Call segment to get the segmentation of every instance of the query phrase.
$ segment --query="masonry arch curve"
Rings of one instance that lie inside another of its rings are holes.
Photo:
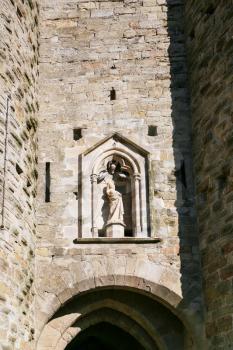
[[[96,174],[101,163],[105,159],[112,156],[118,156],[118,157],[126,160],[127,161],[128,161],[132,168],[134,173],[137,174],[141,173],[141,169],[140,165],[133,155],[123,149],[119,148],[113,148],[104,152],[100,155],[94,160],[94,164],[92,166],[92,174]]]
[[[144,349],[140,343],[126,332],[119,327],[111,324],[112,323],[108,323],[102,322],[104,323],[98,323],[83,331],[78,337],[79,339],[75,338],[68,344],[65,350],[73,350],[94,347],[94,349],[102,350],[119,349],[126,350],[131,349],[138,350],[142,350]],[[106,334],[101,342],[99,339],[99,335]],[[119,338],[121,340],[119,343]],[[122,347],[122,343],[124,344]]]
[[[98,328],[99,325],[104,323],[106,325],[102,329],[104,334],[107,334],[108,325],[119,328],[121,330],[127,335],[125,338],[128,344],[127,336],[134,339],[139,346],[137,348],[141,349],[146,349],[157,350],[158,348],[154,339],[151,338],[148,334],[138,323],[128,316],[112,308],[101,308],[90,313],[76,321],[71,327],[67,329],[65,333],[59,340],[67,339],[67,334],[72,335],[72,339],[71,343],[77,345],[82,337],[83,332],[89,331],[89,328],[96,327]],[[107,340],[111,348],[111,343],[118,343],[119,348],[124,348],[126,344],[125,344],[117,338],[113,332],[112,334],[112,339]],[[103,343],[106,340],[98,335],[97,335],[96,339],[100,339]],[[69,343],[65,349],[70,349]],[[59,347],[62,342],[58,342]],[[73,332],[77,332],[76,336]],[[161,349],[165,349],[163,346]],[[132,342],[130,340],[129,344]]]
[[[64,350],[72,342],[77,342],[78,346],[80,338],[85,332],[90,335],[87,331],[91,326],[93,331],[99,324],[103,323],[117,327],[138,341],[132,333],[132,329],[136,329],[140,339],[145,339],[140,343],[143,350],[158,349],[165,350],[174,349],[174,343],[177,349],[196,349],[195,344],[195,330],[185,322],[185,316],[179,308],[180,297],[173,292],[169,292],[165,287],[153,284],[148,281],[141,281],[136,279],[135,283],[137,287],[130,285],[103,285],[100,287],[91,288],[76,294],[74,297],[66,301],[62,307],[52,316],[45,326],[38,341],[37,350]]]

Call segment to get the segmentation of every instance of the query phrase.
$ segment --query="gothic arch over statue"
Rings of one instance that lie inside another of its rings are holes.
[[[147,237],[149,234],[148,210],[149,202],[147,187],[147,160],[148,152],[118,134],[115,134],[104,140],[84,153],[82,160],[83,169],[82,174],[82,201],[80,206],[82,215],[81,220],[82,224],[81,231],[82,237],[90,237],[88,230],[92,237],[112,237],[116,238],[129,237]],[[88,227],[88,220],[90,217],[91,212],[91,227]]]

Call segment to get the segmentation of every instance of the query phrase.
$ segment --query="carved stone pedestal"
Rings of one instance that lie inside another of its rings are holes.
[[[107,225],[106,226],[106,237],[117,238],[123,238],[124,236],[124,231],[125,225],[120,223],[112,223]]]

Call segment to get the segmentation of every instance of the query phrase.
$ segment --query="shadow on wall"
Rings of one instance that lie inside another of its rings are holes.
[[[169,181],[175,181],[177,193],[176,205],[178,216],[180,246],[181,272],[181,280],[183,299],[181,307],[185,308],[187,307],[199,315],[201,319],[203,318],[202,289],[199,249],[196,212],[195,209],[195,195],[193,174],[192,157],[191,117],[190,112],[190,102],[189,98],[185,43],[184,20],[184,0],[167,0],[168,12],[168,32],[170,40],[170,44],[168,53],[170,62],[172,110],[173,136],[173,148],[175,164],[175,172],[171,176]],[[200,329],[203,327],[200,323]]]

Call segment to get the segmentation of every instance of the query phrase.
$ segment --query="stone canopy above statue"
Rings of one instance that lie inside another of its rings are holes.
[[[120,134],[116,133],[105,138],[87,150],[82,154],[80,159],[81,167],[79,188],[81,188],[81,194],[79,204],[79,237],[87,238],[106,237],[118,238],[129,237],[148,237],[149,233],[149,211],[148,188],[148,151]]]

